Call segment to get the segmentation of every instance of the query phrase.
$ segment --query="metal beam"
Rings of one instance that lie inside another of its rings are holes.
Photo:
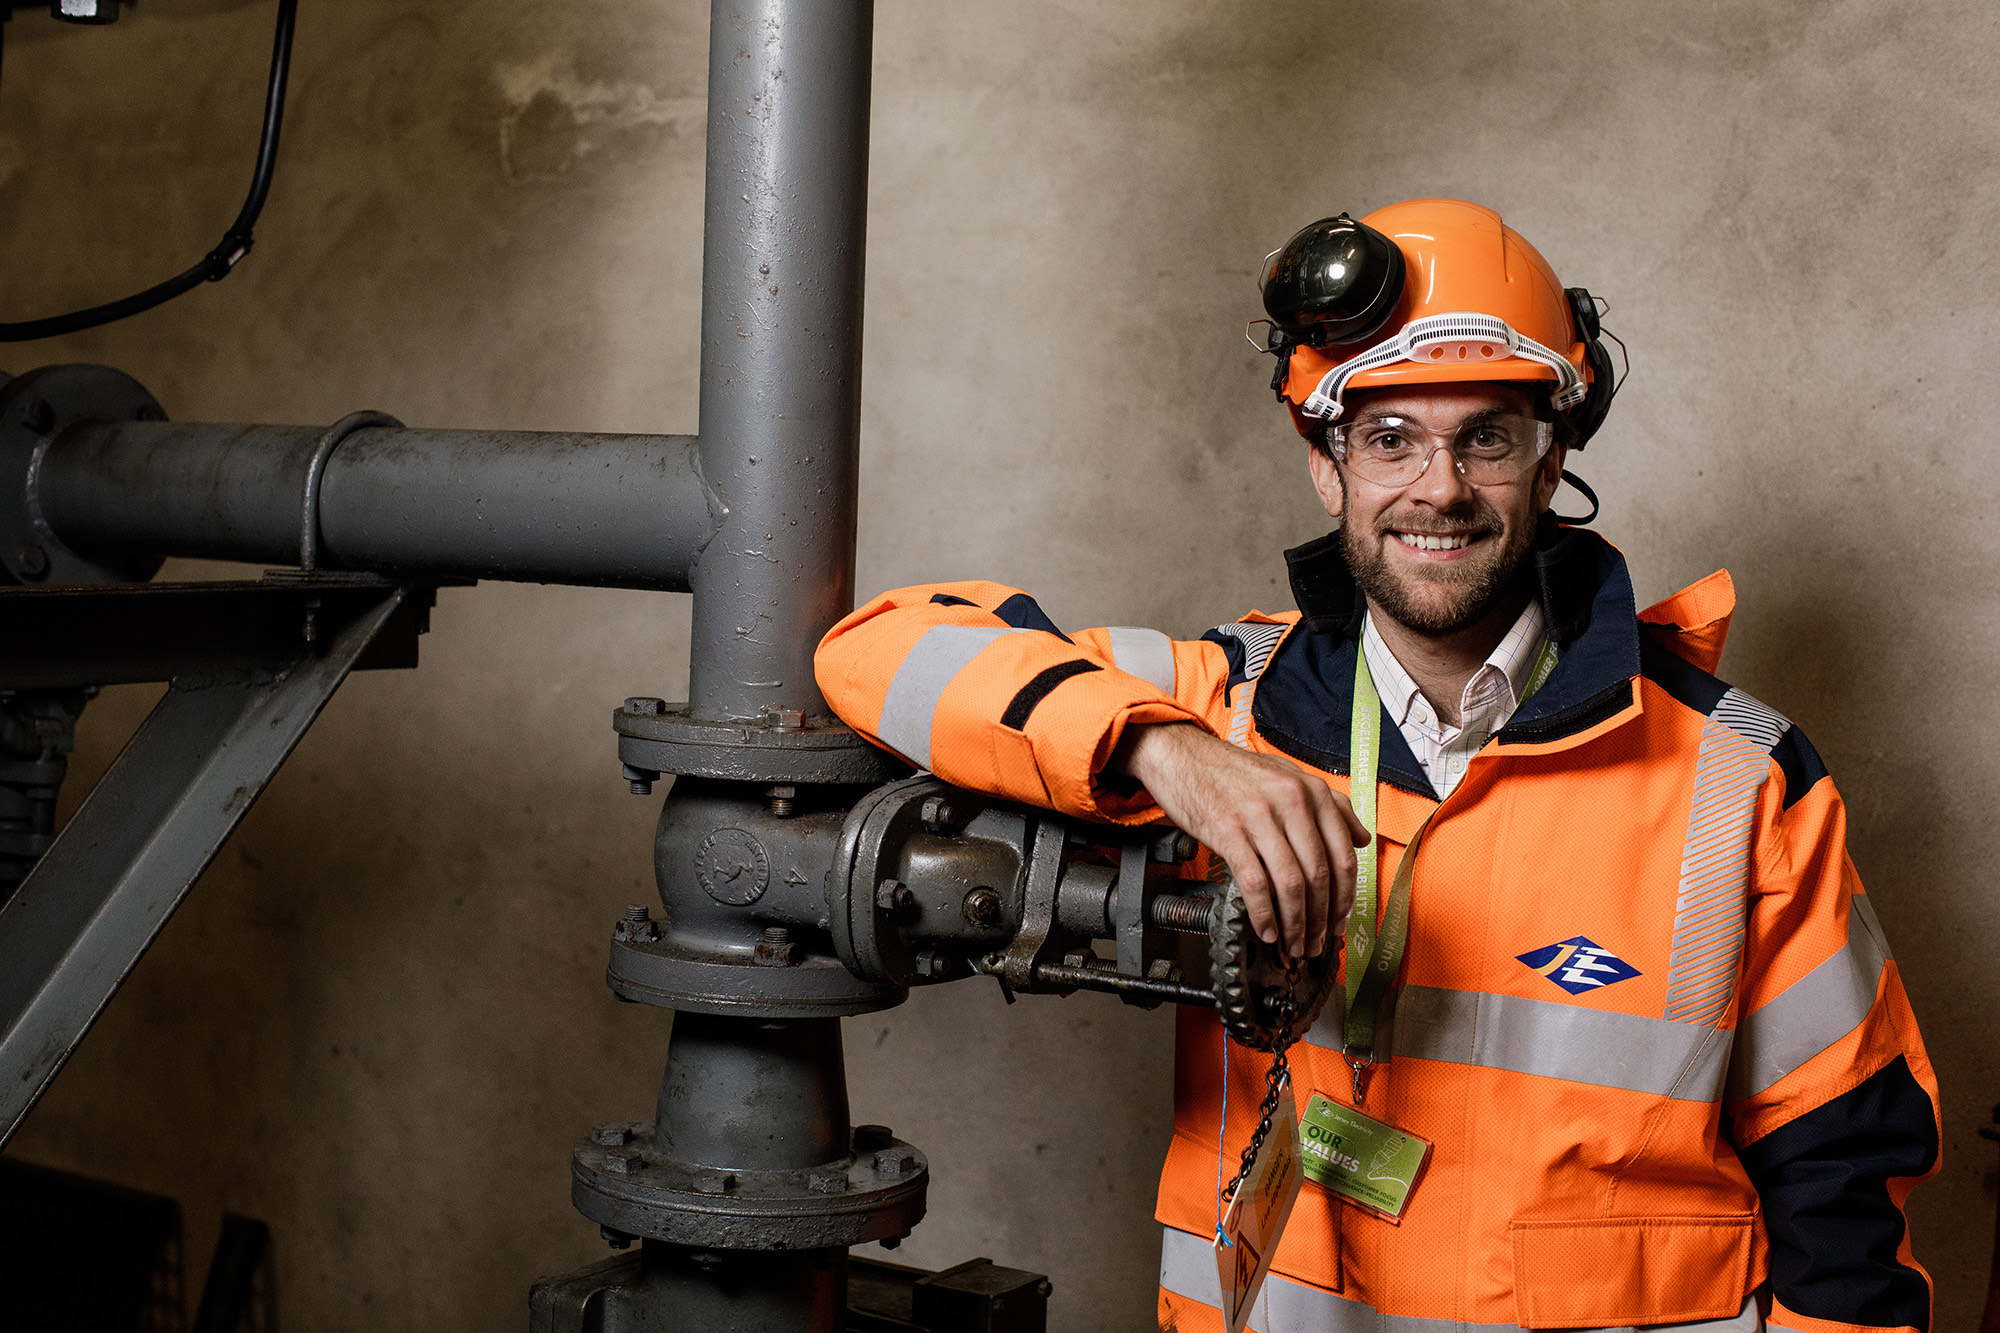
[[[393,586],[364,575],[304,577],[273,574],[260,581],[0,588],[0,690],[58,689],[140,682],[239,679],[283,673],[306,651],[304,628],[310,618],[317,636],[334,637],[342,627],[377,607]],[[354,669],[415,667],[418,636],[426,630],[435,589],[422,585],[406,589],[401,603]]]
[[[376,603],[333,635],[324,655],[305,657],[280,676],[171,688],[0,913],[0,1146],[4,1146],[219,848],[350,670],[405,603],[406,589],[378,588]]]
[[[852,606],[857,497],[862,322],[873,0],[716,0],[711,9],[699,445],[702,475],[717,498],[719,528],[696,569],[690,704],[699,718],[753,718],[769,707],[827,714],[811,668],[820,636]]]

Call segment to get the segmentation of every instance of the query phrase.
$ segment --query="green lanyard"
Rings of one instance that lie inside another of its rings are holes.
[[[1374,1062],[1376,1026],[1381,1005],[1399,970],[1408,944],[1411,882],[1418,852],[1436,808],[1411,837],[1393,881],[1379,931],[1375,920],[1379,877],[1377,799],[1382,707],[1362,642],[1357,642],[1351,734],[1350,799],[1356,815],[1371,836],[1368,845],[1358,851],[1355,897],[1346,935],[1346,1013],[1343,1054],[1353,1074],[1354,1105],[1364,1102],[1367,1075]],[[1546,639],[1517,709],[1544,684],[1558,661],[1554,645]]]

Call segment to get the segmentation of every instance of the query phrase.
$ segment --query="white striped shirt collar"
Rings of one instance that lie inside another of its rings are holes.
[[[1459,703],[1460,724],[1455,727],[1444,724],[1378,632],[1372,608],[1366,618],[1361,644],[1380,698],[1440,795],[1447,795],[1463,774],[1465,763],[1514,713],[1534,673],[1545,638],[1545,620],[1539,601],[1532,598],[1511,628],[1465,686]]]

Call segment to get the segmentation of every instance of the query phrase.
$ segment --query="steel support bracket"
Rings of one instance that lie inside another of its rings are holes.
[[[323,653],[307,652],[296,621],[285,617],[297,649],[274,673],[256,669],[256,653],[238,659],[228,673],[171,672],[174,684],[0,912],[0,1146],[11,1136],[244,814],[336,689],[413,597],[410,589],[384,585],[368,589],[351,615],[328,635]],[[133,676],[71,650],[61,683]],[[144,590],[126,590],[102,605],[114,607],[145,603]],[[0,620],[0,640],[11,663],[24,656]],[[61,593],[105,590],[51,589],[52,601]],[[143,642],[127,645],[145,656]]]

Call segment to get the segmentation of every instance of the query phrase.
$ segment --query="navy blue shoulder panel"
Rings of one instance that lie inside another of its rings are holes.
[[[1770,1241],[1770,1280],[1774,1296],[1800,1315],[1842,1323],[1888,1328],[1909,1326],[1923,1333],[1930,1327],[1929,1289],[1922,1274],[1897,1260],[1906,1222],[1887,1192],[1889,1180],[1922,1176],[1937,1162],[1939,1147],[1933,1103],[1900,1056],[1854,1089],[1808,1112],[1738,1153],[1759,1194]]]
[[[1259,679],[1252,709],[1258,732],[1283,752],[1330,773],[1349,773],[1355,655],[1359,650],[1358,640],[1339,632],[1311,633],[1303,623],[1283,641]],[[1394,785],[1434,801],[1440,800],[1395,722],[1382,710],[1380,776]]]
[[[1225,633],[1219,629],[1212,629],[1200,635],[1200,641],[1216,645],[1224,651],[1229,664],[1229,673],[1226,696],[1231,698],[1236,687],[1248,679],[1248,657],[1244,642],[1237,636]]]
[[[937,593],[930,599],[931,603],[946,606],[970,606],[977,607],[977,603],[965,598],[950,594],[942,593]]]
[[[1772,757],[1780,766],[1786,784],[1783,808],[1788,810],[1818,783],[1828,777],[1828,771],[1815,749],[1795,723],[1785,733],[1773,750]]]
[[[1641,634],[1640,651],[1643,675],[1687,708],[1707,717],[1732,687],[1657,643],[1650,634]],[[1782,808],[1788,810],[1820,781],[1828,777],[1828,771],[1816,750],[1796,725],[1788,725],[1770,753],[1786,780]]]
[[[993,613],[1005,623],[1014,628],[1037,630],[1055,635],[1067,643],[1074,643],[1046,614],[1032,597],[1025,593],[1018,593],[1009,597],[994,609]]]
[[[1728,684],[1688,662],[1656,642],[1650,634],[1641,634],[1640,639],[1641,674],[1686,707],[1702,716],[1710,714],[1730,688]]]

